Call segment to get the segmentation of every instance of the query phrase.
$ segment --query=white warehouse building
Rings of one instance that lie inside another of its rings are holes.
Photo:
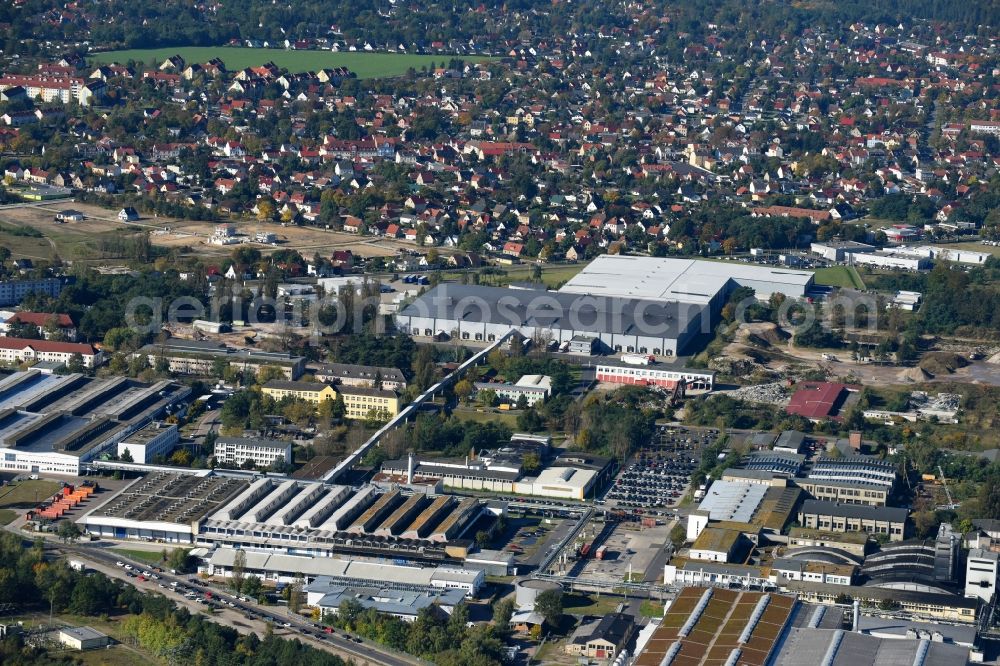
[[[164,455],[174,448],[179,441],[179,433],[176,425],[157,422],[152,422],[127,437],[119,443],[117,453],[120,459],[127,452],[133,463],[144,464],[150,463],[156,456]]]
[[[292,446],[290,442],[252,438],[230,437],[217,439],[214,448],[214,456],[217,464],[241,467],[248,461],[252,461],[257,468],[266,468],[278,461],[292,463]]]
[[[931,259],[923,256],[914,256],[885,251],[874,253],[850,253],[850,263],[865,265],[878,268],[917,271],[931,268]]]

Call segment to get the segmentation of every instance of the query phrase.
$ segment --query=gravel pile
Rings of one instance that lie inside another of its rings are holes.
[[[789,396],[785,383],[776,382],[772,383],[741,387],[741,388],[727,394],[731,398],[757,403],[781,405],[787,403]]]

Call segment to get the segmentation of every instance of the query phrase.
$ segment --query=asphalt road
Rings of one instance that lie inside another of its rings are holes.
[[[267,622],[271,622],[276,634],[305,641],[313,647],[331,652],[360,664],[396,666],[409,666],[424,664],[420,659],[403,657],[357,637],[349,637],[338,629],[336,634],[326,634],[320,629],[294,615],[285,616],[267,607],[242,602],[231,595],[220,591],[216,587],[194,584],[196,577],[158,573],[159,579],[142,581],[128,576],[124,568],[115,565],[118,560],[140,570],[149,570],[151,565],[128,559],[119,553],[109,552],[95,546],[58,544],[57,548],[106,575],[122,580],[144,591],[158,592],[195,613],[206,610],[206,605],[184,596],[185,591],[195,591],[202,599],[208,591],[221,607],[211,616],[214,621],[233,626],[238,632],[264,634]],[[172,582],[178,583],[177,590],[172,589]]]
[[[214,409],[204,414],[195,430],[194,435],[195,440],[202,440],[210,432],[216,429],[220,421],[220,409]]]
[[[556,549],[559,543],[569,532],[572,528],[575,521],[574,519],[564,519],[554,529],[548,532],[543,542],[531,556],[518,563],[518,567],[523,566],[530,568],[532,571],[537,568],[540,563]]]

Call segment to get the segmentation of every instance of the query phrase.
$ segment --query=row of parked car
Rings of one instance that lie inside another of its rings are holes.
[[[606,496],[606,500],[615,500],[618,507],[643,509],[677,504],[689,486],[692,475],[698,466],[698,450],[714,441],[715,431],[692,431],[680,429],[662,429],[655,438],[654,442],[638,451],[629,465],[623,470]]]

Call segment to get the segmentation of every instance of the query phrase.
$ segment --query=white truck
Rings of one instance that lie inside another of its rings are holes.
[[[649,365],[655,361],[655,357],[651,355],[629,353],[621,355],[621,362],[631,365]]]

